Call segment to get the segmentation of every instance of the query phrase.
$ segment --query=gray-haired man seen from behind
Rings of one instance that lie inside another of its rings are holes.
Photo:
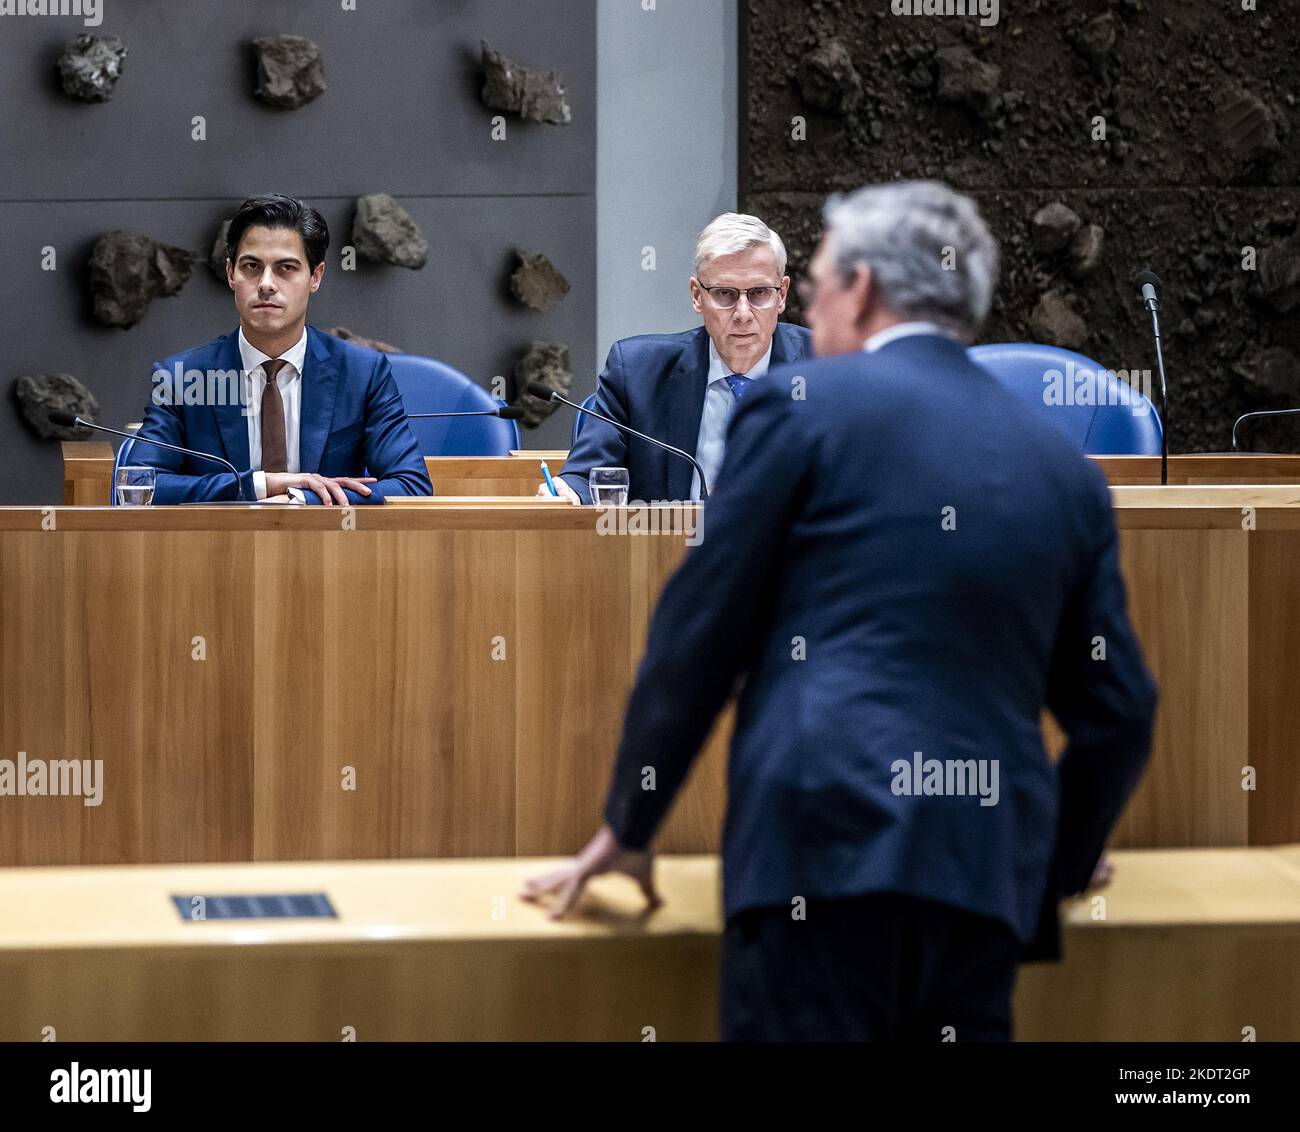
[[[1052,934],[1057,899],[1088,887],[1108,836],[1148,757],[1156,693],[1128,619],[1108,487],[1099,470],[965,354],[992,302],[997,250],[973,202],[938,183],[891,183],[830,200],[806,298],[818,360],[772,373],[735,414],[717,491],[708,503],[705,536],[664,590],[629,705],[601,829],[573,863],[528,885],[529,897],[554,896],[556,915],[572,907],[589,876],[613,869],[631,874],[655,900],[649,846],[717,713],[741,682],[730,764],[724,859],[723,1033],[733,1039],[1006,1040],[1016,968],[1026,946]],[[1040,713],[1049,707],[1070,740],[1055,766],[1041,743]]]

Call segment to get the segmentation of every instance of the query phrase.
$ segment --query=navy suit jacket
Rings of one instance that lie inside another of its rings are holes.
[[[387,495],[430,495],[434,493],[385,355],[342,340],[309,326],[302,380],[300,424],[300,470],[330,476],[376,476],[370,497],[346,490],[349,501],[357,505],[382,503]],[[160,403],[153,397],[129,459],[157,469],[155,504],[235,500],[239,495],[230,473],[211,461],[200,460],[144,443],[152,439],[226,457],[239,470],[244,500],[255,500],[245,413],[237,400],[242,394],[242,381],[217,380],[213,386],[236,393],[223,404]],[[188,371],[228,373],[242,369],[237,330],[207,344],[172,356],[154,367],[173,378]],[[308,491],[307,502],[319,503],[317,495]]]
[[[709,338],[704,327],[676,334],[635,336],[615,342],[598,382],[596,409],[606,416],[695,455],[709,372]],[[626,467],[629,472],[631,500],[688,500],[694,471],[688,461],[626,434],[594,417],[586,417],[579,438],[567,457],[562,474],[585,503],[590,503],[588,476],[595,467]],[[811,356],[811,335],[806,328],[779,322],[774,333],[770,368]]]
[[[703,508],[703,535],[663,591],[631,698],[604,815],[622,845],[648,844],[724,701],[743,678],[731,751],[724,855],[725,911],[879,892],[910,894],[1000,920],[1025,940],[1043,941],[1044,913],[1061,895],[1084,890],[1108,836],[1148,757],[1156,694],[1126,613],[1109,492],[1103,474],[948,338],[926,335],[900,338],[878,350],[803,363],[804,400],[792,399],[788,370],[750,392],[733,419],[718,488]],[[999,788],[994,806],[969,795],[900,793],[899,763],[913,763],[915,751],[933,760],[996,760]],[[1069,738],[1068,750],[1054,766],[1043,748],[1039,715],[1049,707]],[[645,767],[655,767],[655,789],[642,788]]]

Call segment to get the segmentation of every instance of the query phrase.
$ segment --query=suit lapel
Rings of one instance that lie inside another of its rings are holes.
[[[769,371],[782,364],[795,360],[787,351],[783,324],[778,323],[774,330],[771,355],[769,365]]]
[[[309,326],[307,351],[302,378],[301,416],[300,423],[300,471],[315,472],[319,470],[320,462],[332,421],[339,377],[339,361],[327,348],[323,334]]]
[[[778,323],[775,330],[769,368],[800,361],[805,355],[803,344],[805,339],[795,333],[788,324]]]
[[[244,470],[250,468],[250,457],[248,437],[248,423],[243,404],[244,390],[243,364],[238,345],[238,329],[222,340],[218,348],[217,368],[226,372],[235,371],[238,376],[236,385],[237,395],[236,404],[214,405],[212,409],[226,457],[237,469]]]
[[[695,456],[708,378],[709,362],[707,332],[702,326],[683,350],[669,378],[667,387],[669,416],[666,434],[662,438],[667,442]],[[668,470],[668,499],[686,499],[689,495],[693,472],[691,463],[664,452]]]

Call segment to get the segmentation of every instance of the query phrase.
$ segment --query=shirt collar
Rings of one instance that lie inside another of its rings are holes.
[[[709,361],[708,384],[723,380],[736,372],[727,366],[710,336],[709,341]],[[767,351],[759,361],[754,364],[744,376],[754,380],[763,377],[769,369],[772,351],[772,343],[770,342]]]
[[[244,370],[250,374],[271,358],[259,350],[248,341],[241,326],[238,337],[238,343]],[[302,335],[298,341],[280,356],[297,375],[302,375],[307,343],[307,332],[305,326]]]
[[[862,348],[864,352],[871,353],[893,341],[907,336],[920,335],[937,335],[953,339],[957,336],[934,322],[916,320],[898,323],[874,334],[865,341]]]

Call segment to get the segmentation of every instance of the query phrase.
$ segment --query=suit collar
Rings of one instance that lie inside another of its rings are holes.
[[[955,335],[950,334],[932,321],[913,320],[896,324],[874,334],[863,343],[864,352],[871,353],[892,343],[909,337],[946,338],[957,342]]]
[[[668,379],[668,396],[669,416],[667,432],[661,439],[695,456],[709,375],[711,339],[702,325],[690,334]],[[795,361],[804,355],[800,345],[804,339],[787,324],[777,323],[770,351],[769,368]],[[668,470],[669,499],[685,499],[689,497],[694,470],[689,463],[676,457],[666,456],[669,461]]]
[[[243,401],[244,395],[243,365],[239,345],[239,329],[218,340],[216,347],[217,354],[215,369],[227,372],[233,371],[238,375],[233,387],[238,391],[237,403],[211,406],[210,410],[214,415],[226,457],[238,470],[248,470],[250,463],[247,418]]]
[[[300,468],[304,471],[317,472],[332,421],[341,366],[339,353],[331,348],[329,337],[312,327],[308,327],[307,353],[303,378],[300,430]]]
[[[921,355],[937,353],[966,357],[967,345],[954,337],[941,333],[915,333],[900,337],[893,338],[869,353],[864,353],[864,357],[871,358],[884,354],[905,353]]]
[[[788,324],[778,322],[774,334],[771,349],[770,367],[774,368],[779,365],[788,363],[798,360],[803,356],[803,352],[800,348],[801,337],[790,329]]]
[[[710,385],[738,372],[731,369],[722,358],[711,338],[707,338],[708,370],[706,384]],[[766,375],[774,360],[775,337],[764,354],[743,376],[755,381]]]
[[[340,356],[331,346],[329,337],[309,325],[302,374],[303,382],[299,430],[299,466],[302,471],[316,472],[330,431],[340,370]],[[236,387],[240,390],[241,403],[212,407],[226,456],[237,468],[244,470],[250,467],[248,424],[242,400],[244,385],[242,373]],[[238,329],[216,342],[217,366],[223,370],[240,372],[243,368]]]
[[[238,345],[243,368],[251,373],[271,357],[251,344],[240,327],[237,333]],[[294,373],[299,376],[303,373],[308,342],[308,334],[305,326],[299,341],[278,356],[290,366]]]
[[[663,438],[666,442],[695,455],[709,371],[709,337],[705,328],[701,325],[688,339],[668,380],[668,395],[669,417],[667,435]],[[668,461],[668,498],[685,499],[689,497],[693,470],[688,461],[666,454]]]

